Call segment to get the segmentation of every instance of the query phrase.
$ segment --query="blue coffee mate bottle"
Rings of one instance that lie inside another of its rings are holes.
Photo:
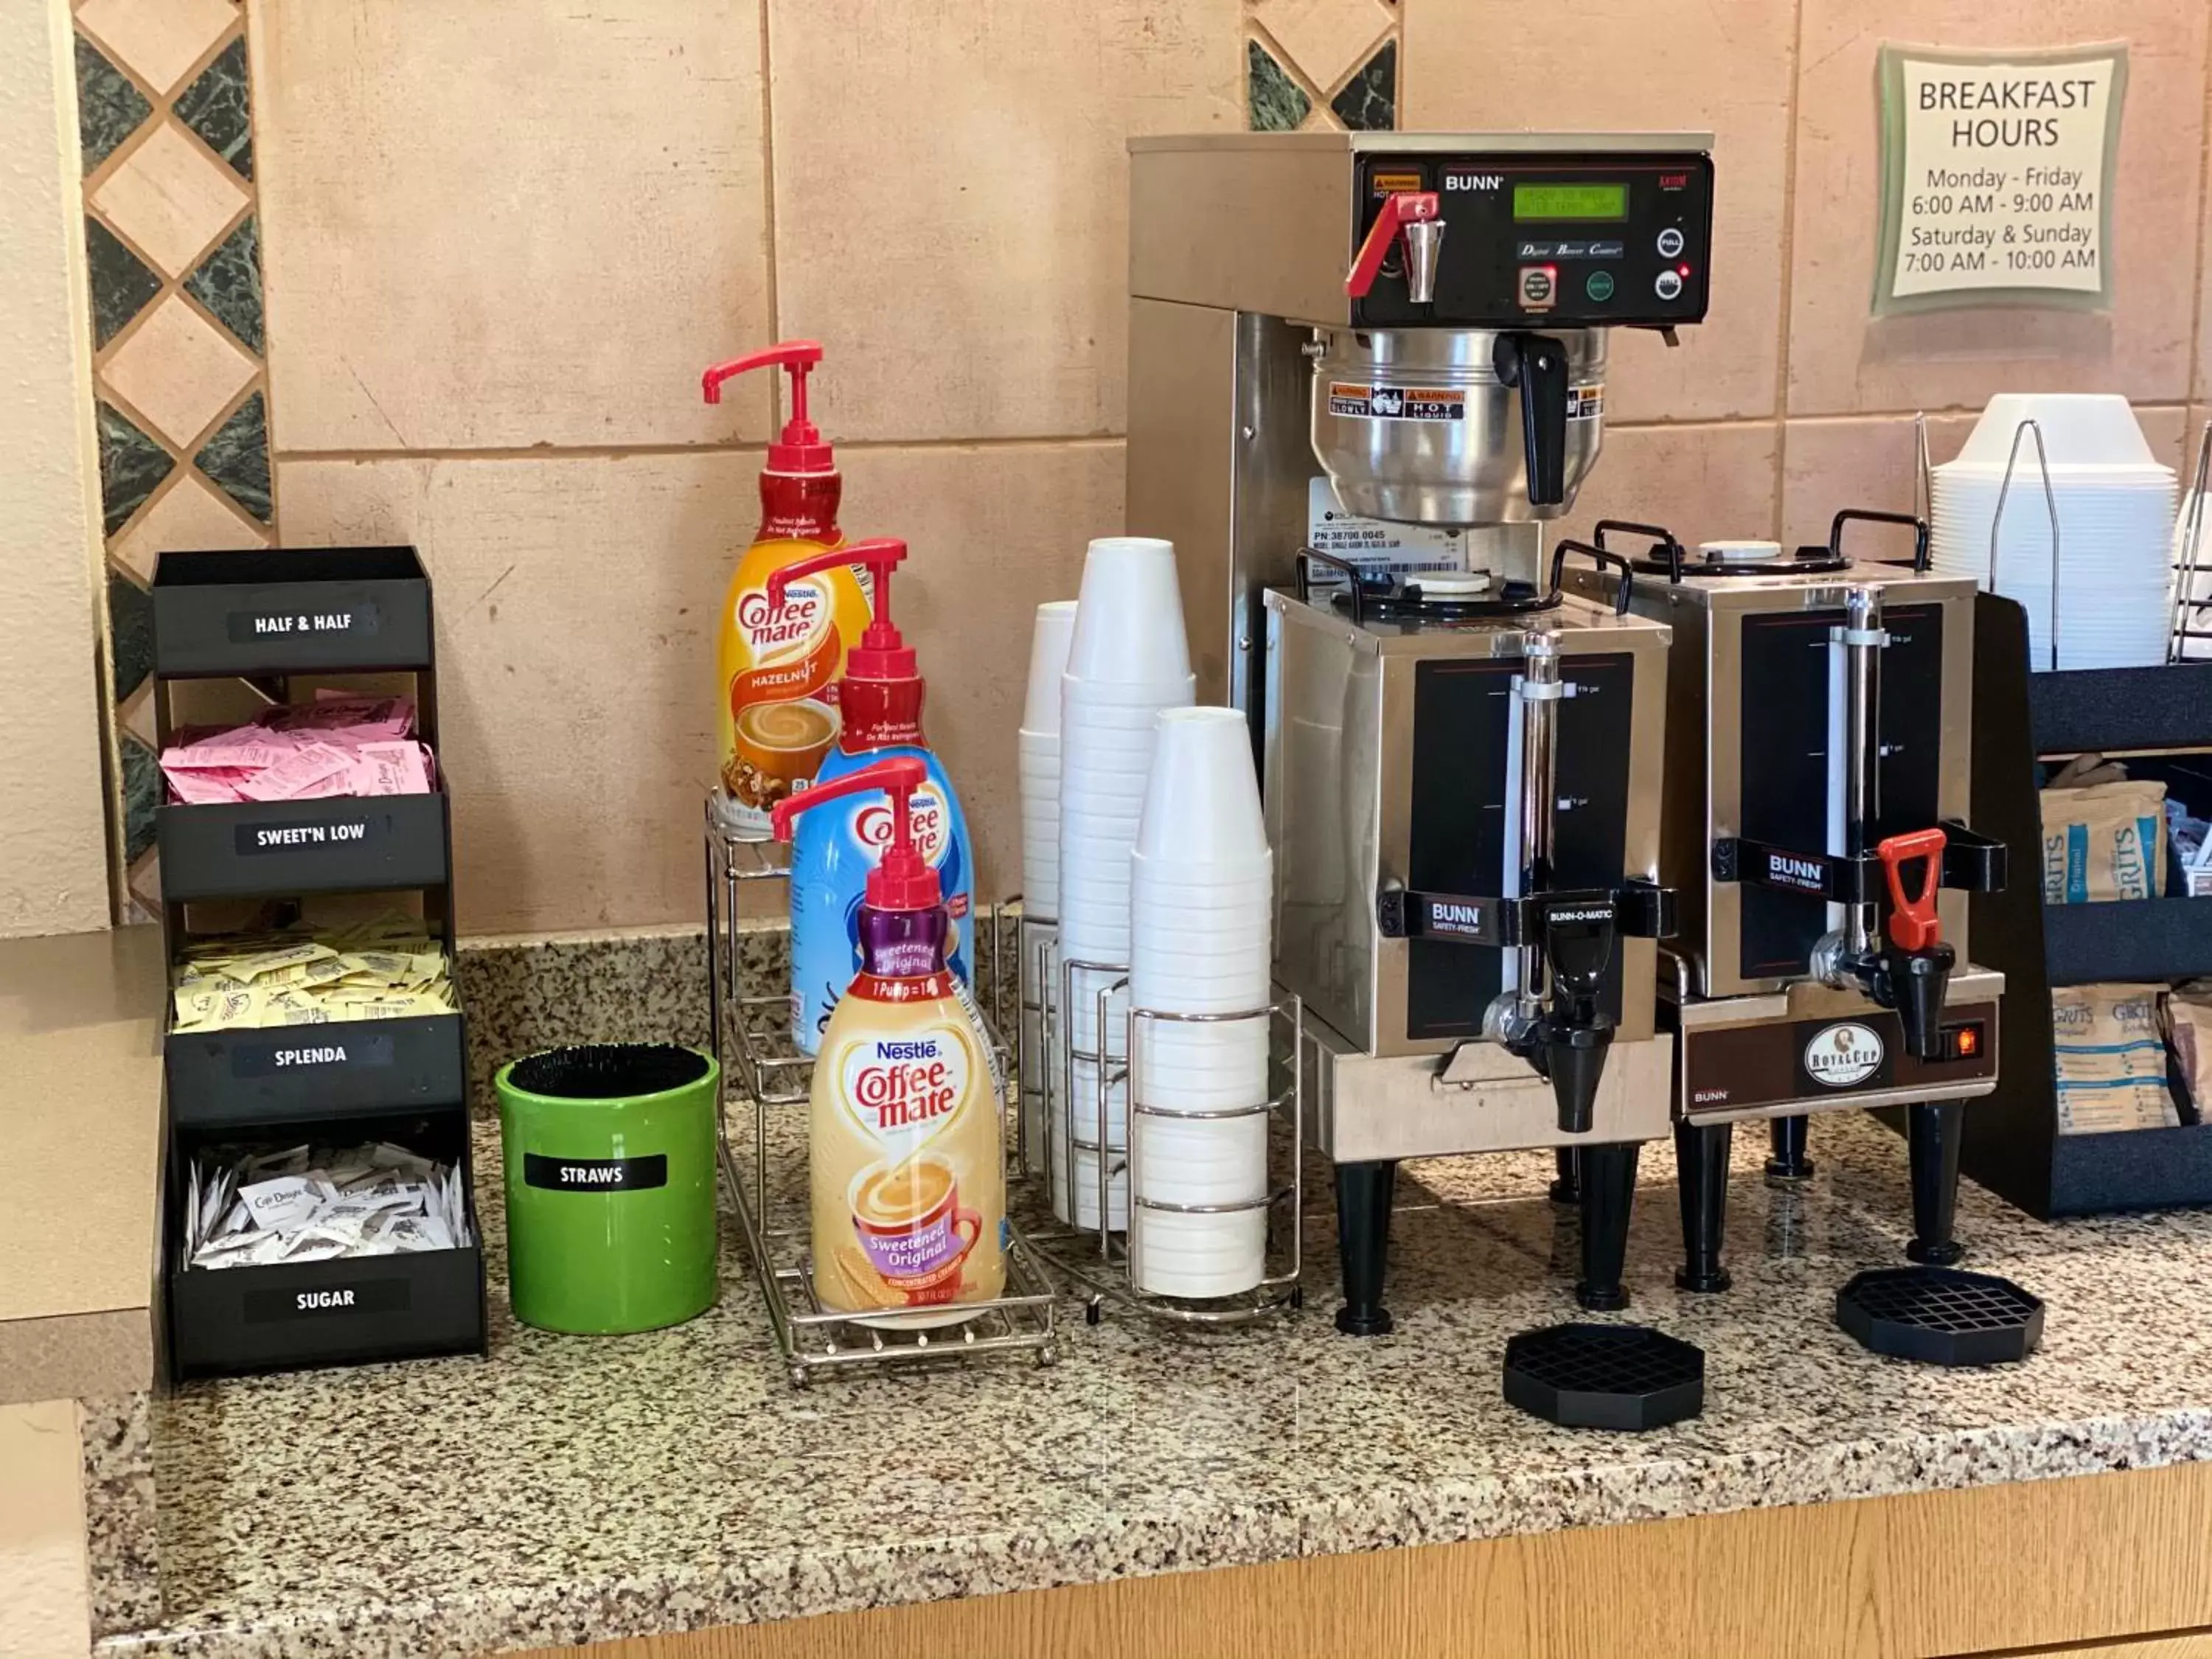
[[[769,577],[769,602],[781,603],[780,586],[837,564],[864,567],[872,574],[874,614],[860,641],[849,650],[839,692],[841,729],[836,744],[822,763],[814,783],[823,786],[879,760],[908,756],[922,762],[927,776],[909,799],[909,832],[917,851],[936,873],[951,925],[947,963],[963,990],[973,979],[974,857],[963,813],[945,769],[926,743],[920,718],[926,689],[915,658],[890,619],[890,577],[908,552],[903,540],[883,538],[852,544],[778,570]],[[803,1053],[816,1054],[830,1016],[860,968],[860,912],[869,873],[879,865],[893,833],[892,815],[887,799],[871,791],[831,807],[798,815],[791,868],[793,1038]]]

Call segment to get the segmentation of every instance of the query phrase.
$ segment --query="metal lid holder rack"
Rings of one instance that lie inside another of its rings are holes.
[[[902,1364],[1019,1356],[1047,1366],[1059,1358],[1054,1292],[1022,1231],[1009,1224],[1005,1294],[931,1310],[967,1310],[973,1316],[958,1325],[914,1331],[865,1325],[822,1303],[814,1283],[805,1206],[778,1193],[778,1177],[795,1167],[804,1191],[805,1118],[813,1062],[790,1042],[788,994],[758,983],[759,965],[748,962],[738,901],[750,884],[788,884],[785,848],[729,835],[716,818],[709,799],[705,818],[707,964],[712,1048],[725,1078],[718,1150],[721,1170],[789,1379],[800,1388],[820,1376]],[[1000,1035],[1008,1022],[990,1016],[1011,1011],[1019,1021],[1018,976],[1003,973],[1003,935],[1010,919],[994,909],[976,917],[980,964],[992,1006],[983,1022],[993,1051],[991,1069],[1003,1115],[1009,1047]],[[797,1112],[785,1133],[771,1134],[770,1114]],[[750,1125],[739,1121],[734,1149],[732,1119],[750,1113]]]

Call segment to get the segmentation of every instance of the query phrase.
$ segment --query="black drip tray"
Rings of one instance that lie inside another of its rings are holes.
[[[1911,1267],[1862,1272],[1838,1293],[1836,1316],[1838,1324],[1864,1346],[1877,1353],[1936,1365],[1966,1367],[2022,1361],[2040,1343],[2045,1308],[2039,1298],[2004,1278],[1948,1268]]]
[[[1560,1426],[1637,1431],[1659,1428],[1695,1416],[1703,1410],[1705,1357],[1698,1346],[1645,1327],[1625,1324],[1568,1323],[1516,1334],[1506,1343],[1503,1390],[1508,1403]]]

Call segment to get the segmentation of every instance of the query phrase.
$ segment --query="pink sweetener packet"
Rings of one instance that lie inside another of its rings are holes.
[[[167,775],[171,793],[181,804],[194,805],[235,803],[247,799],[239,793],[238,785],[256,775],[249,770],[221,769],[186,769]]]
[[[342,727],[361,728],[373,735],[402,737],[412,730],[415,712],[412,700],[403,696],[365,697],[346,696],[268,711],[273,724],[281,729],[297,729],[320,732]]]
[[[296,750],[239,786],[240,793],[250,800],[268,801],[317,798],[307,792],[334,776],[349,771],[350,760],[346,752],[325,744],[313,744]],[[340,793],[342,788],[319,792],[324,794]]]
[[[230,744],[198,744],[187,748],[173,748],[162,751],[161,764],[165,772],[213,769],[258,770],[273,766],[295,752],[295,745],[263,743]]]
[[[364,744],[357,752],[354,761],[355,794],[380,795],[428,793],[431,786],[422,745],[407,739]]]

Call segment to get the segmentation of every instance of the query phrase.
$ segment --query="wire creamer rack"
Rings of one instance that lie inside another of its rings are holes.
[[[748,963],[739,898],[750,884],[789,883],[787,848],[732,835],[718,817],[711,794],[705,811],[708,972],[713,1049],[724,1077],[718,1145],[721,1170],[790,1381],[802,1389],[821,1376],[875,1367],[1019,1356],[1047,1366],[1059,1358],[1054,1289],[1021,1231],[1009,1223],[1006,1291],[995,1298],[943,1304],[931,1315],[965,1314],[961,1322],[916,1329],[865,1324],[822,1303],[811,1261],[804,1149],[813,1061],[789,1039],[790,998],[785,988],[763,983],[758,963]],[[1019,988],[1000,946],[1012,930],[994,908],[971,918],[979,968],[994,1007],[982,1012],[1002,1128],[1009,1104],[1012,1052],[1000,1034],[1018,1014]]]

